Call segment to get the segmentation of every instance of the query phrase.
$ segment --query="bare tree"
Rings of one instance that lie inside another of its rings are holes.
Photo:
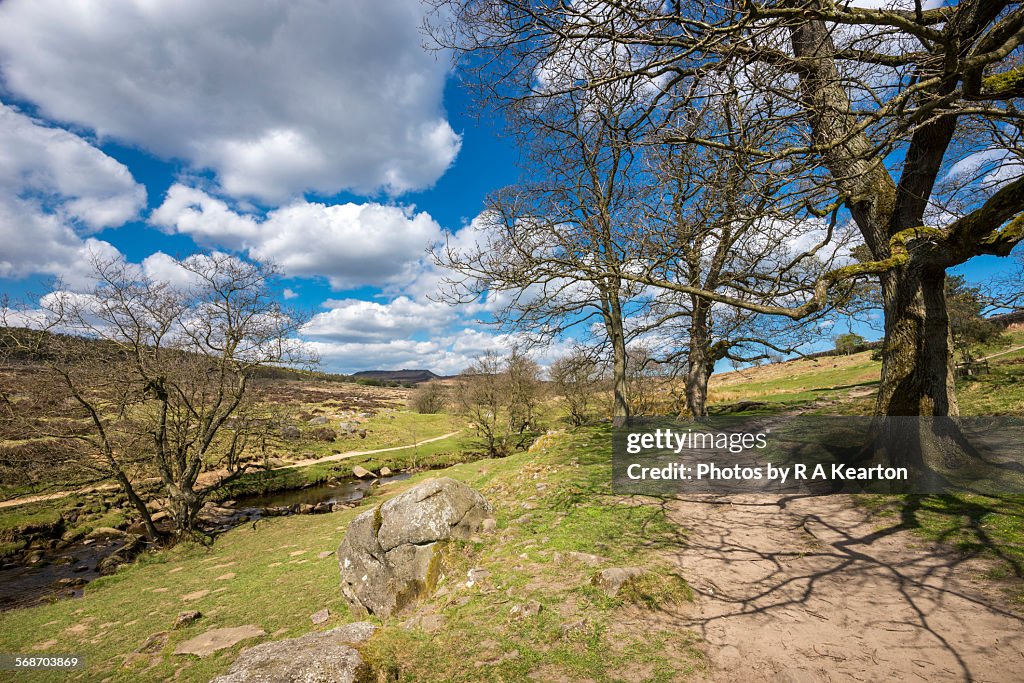
[[[620,55],[586,46],[574,55],[553,54],[534,69],[509,72],[522,89],[538,88],[548,96],[534,101],[519,101],[504,111],[510,130],[523,149],[523,180],[491,197],[485,217],[488,229],[475,246],[456,248],[449,244],[435,251],[436,261],[451,272],[445,299],[454,303],[474,302],[485,296],[497,304],[490,309],[505,327],[539,342],[567,334],[579,341],[599,345],[609,357],[612,377],[613,423],[622,425],[629,417],[625,383],[629,334],[625,321],[644,309],[650,293],[624,278],[623,271],[640,263],[636,250],[645,197],[653,185],[635,142],[648,124],[645,106],[646,79],[609,80],[609,88],[565,89],[563,84],[579,78],[598,79],[619,69]]]
[[[1003,0],[968,0],[932,9],[895,1],[877,9],[820,0],[721,2],[625,3],[597,0],[569,4],[531,0],[437,0],[451,22],[435,24],[434,37],[468,56],[481,91],[498,103],[533,101],[550,96],[507,74],[535,72],[556,57],[591,52],[596,48],[628,56],[615,72],[563,82],[559,91],[605,89],[610,81],[649,79],[661,92],[648,100],[651,113],[719,96],[720,72],[741,67],[744,79],[736,85],[740,95],[755,101],[768,95],[784,105],[764,113],[776,120],[779,144],[745,150],[763,165],[783,163],[791,181],[781,188],[778,205],[792,209],[794,217],[832,215],[853,221],[871,255],[871,260],[830,270],[816,281],[813,295],[801,301],[766,304],[643,273],[625,271],[621,277],[761,313],[801,318],[824,307],[835,285],[853,276],[879,275],[886,323],[882,378],[875,411],[882,415],[957,415],[945,285],[945,270],[981,254],[1005,256],[1024,238],[1024,183],[1020,113],[1013,101],[1024,95],[1020,37],[1024,21],[1024,6]],[[718,136],[694,135],[684,129],[667,139],[680,144],[727,148],[731,142]]]
[[[436,414],[444,411],[449,401],[449,396],[446,388],[440,381],[430,381],[421,384],[414,390],[409,400],[409,407],[417,413],[426,414]]]
[[[486,353],[477,359],[456,378],[454,396],[457,409],[472,421],[472,428],[480,439],[487,455],[491,457],[506,455],[506,435],[502,430],[503,409],[506,402],[504,370],[502,361],[496,352],[491,351]]]
[[[188,285],[179,287],[149,277],[136,266],[120,260],[94,260],[97,285],[85,294],[58,290],[42,298],[37,309],[24,311],[18,316],[5,308],[3,334],[8,346],[39,365],[39,386],[51,393],[68,419],[55,421],[52,414],[25,416],[35,435],[75,443],[81,461],[115,479],[141,517],[151,537],[159,535],[139,490],[140,481],[156,478],[168,499],[177,532],[186,535],[195,529],[196,515],[210,494],[254,466],[252,450],[260,441],[258,433],[266,423],[253,412],[252,374],[261,366],[307,362],[311,358],[292,337],[302,321],[272,298],[273,268],[248,263],[224,254],[192,256],[178,263]],[[12,322],[28,323],[31,329],[14,329]]]
[[[582,349],[575,349],[573,352],[554,361],[548,368],[548,374],[558,394],[562,396],[568,410],[570,422],[576,426],[582,425],[589,419],[601,382],[601,371],[591,354]]]
[[[541,368],[538,363],[518,349],[513,349],[505,363],[504,371],[507,383],[508,428],[510,434],[519,435],[519,446],[524,445],[523,439],[529,438],[529,433],[537,431],[539,427],[539,418],[538,411],[542,396]]]

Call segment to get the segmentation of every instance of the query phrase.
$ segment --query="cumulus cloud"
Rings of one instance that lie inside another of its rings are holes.
[[[455,318],[456,312],[445,304],[429,301],[415,301],[404,295],[389,302],[381,303],[359,299],[329,300],[323,305],[330,310],[314,316],[302,331],[304,336],[339,342],[366,341],[382,341],[393,339],[408,338],[419,332],[436,333]]]
[[[0,4],[0,54],[6,87],[37,104],[45,116],[91,128],[98,134],[130,142],[165,157],[186,159],[195,169],[213,168],[224,194],[280,202],[309,190],[329,194],[347,189],[366,194],[382,189],[394,194],[432,185],[455,159],[462,141],[447,122],[442,100],[448,60],[424,51],[419,28],[423,11],[419,0],[351,3],[304,0],[219,3],[202,0],[115,0],[84,3],[61,0],[7,0]]]
[[[420,262],[428,245],[441,237],[441,227],[425,212],[416,213],[412,208],[372,203],[324,204],[299,200],[269,212],[263,218],[237,212],[224,201],[195,189],[176,184],[169,191],[163,204],[152,212],[149,222],[166,230],[190,235],[200,244],[246,250],[251,258],[278,264],[289,277],[326,277],[334,288],[381,286],[406,273],[412,265]]]
[[[134,218],[145,204],[146,190],[135,182],[127,168],[69,131],[47,126],[0,102],[0,245],[0,277],[13,278],[39,273],[62,276],[68,285],[81,286],[87,282],[93,256],[108,258],[119,253],[110,243],[87,236],[91,232],[120,225]]]
[[[326,369],[339,372],[352,372],[368,369],[428,369],[440,374],[457,374],[486,351],[491,350],[507,353],[522,340],[512,335],[495,333],[481,329],[464,328],[447,334],[422,341],[410,339],[393,339],[389,341],[365,342],[345,342],[311,341],[306,344],[318,353]],[[567,352],[571,345],[570,341],[565,341],[530,353],[541,365],[547,365],[558,356]]]

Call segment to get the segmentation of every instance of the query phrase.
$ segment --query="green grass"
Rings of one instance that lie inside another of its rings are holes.
[[[420,612],[444,615],[445,627],[436,633],[402,627],[407,614],[380,623],[381,629],[364,649],[364,656],[378,671],[396,673],[399,681],[523,680],[533,674],[543,680],[619,680],[631,670],[639,680],[676,681],[703,667],[695,634],[665,625],[639,632],[618,627],[629,610],[676,610],[691,597],[688,586],[674,574],[666,550],[677,550],[686,539],[653,499],[623,499],[610,492],[610,440],[607,428],[591,428],[543,439],[543,446],[502,459],[467,462],[443,472],[482,491],[495,507],[498,529],[494,535],[453,545],[440,591],[422,605]],[[339,591],[336,557],[318,559],[319,552],[336,550],[348,522],[366,507],[329,514],[269,519],[222,534],[210,548],[186,544],[151,555],[87,586],[84,598],[0,614],[0,652],[75,652],[88,660],[88,669],[70,674],[35,672],[25,680],[206,681],[225,670],[241,649],[262,640],[293,637],[314,629],[308,616],[326,606],[333,614],[325,629],[350,619]],[[554,553],[574,550],[607,557],[608,566],[644,566],[651,574],[612,598],[590,584],[595,568],[555,562]],[[177,644],[211,628],[255,624],[269,634],[202,659],[171,654]],[[168,644],[153,654],[134,653],[150,635],[169,629],[179,611],[196,608],[204,614],[198,622],[170,634]],[[534,599],[544,607],[535,617],[515,618],[510,608]],[[469,568],[485,568],[490,574],[470,588],[464,585]],[[432,474],[425,473],[386,488],[389,494]],[[202,590],[212,591],[187,602],[181,597]]]
[[[50,504],[41,503],[28,505],[5,509],[0,517],[0,541],[9,542],[17,541],[20,537],[38,530],[44,530],[56,526],[61,520],[61,512]]]

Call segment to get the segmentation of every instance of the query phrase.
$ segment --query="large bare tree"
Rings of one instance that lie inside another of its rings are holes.
[[[800,302],[766,304],[642,273],[626,272],[623,277],[762,313],[801,318],[825,307],[835,285],[853,276],[875,274],[880,278],[885,321],[882,380],[875,408],[878,415],[957,415],[944,284],[946,270],[981,254],[1005,256],[1024,238],[1024,175],[1020,171],[1022,117],[1014,102],[1023,95],[1024,6],[1007,0],[964,0],[929,9],[914,0],[895,0],[882,7],[862,7],[832,0],[623,2],[587,0],[571,3],[523,0],[438,0],[446,22],[433,24],[435,39],[465,55],[481,91],[497,103],[540,100],[551,95],[508,75],[532,71],[557,56],[602,49],[626,56],[616,72],[561,83],[561,90],[606,88],[610,81],[644,78],[659,88],[659,96],[649,98],[651,111],[685,108],[698,101],[719,96],[720,73],[742,67],[737,93],[754,101],[767,96],[784,105],[770,110],[784,144],[743,150],[763,165],[785,163],[791,179],[781,190],[777,206],[791,208],[796,216],[836,214],[854,222],[872,259],[830,271],[817,280],[813,295]],[[693,135],[683,129],[672,139],[679,144],[730,148],[722,136]]]
[[[253,373],[262,366],[292,364],[311,360],[292,336],[302,321],[279,304],[272,293],[273,269],[223,254],[196,255],[179,262],[182,283],[176,285],[149,277],[138,267],[120,260],[94,260],[96,286],[84,293],[59,290],[43,297],[36,308],[16,312],[5,307],[2,333],[6,349],[32,365],[33,385],[12,387],[14,412],[22,405],[30,412],[20,416],[26,436],[70,444],[82,464],[114,478],[140,516],[151,536],[158,535],[139,484],[159,481],[158,492],[167,497],[178,534],[193,532],[197,514],[210,494],[258,463],[257,454],[246,454],[250,434],[265,423],[253,416]],[[40,403],[20,399],[40,388],[49,395],[50,412],[33,412]]]

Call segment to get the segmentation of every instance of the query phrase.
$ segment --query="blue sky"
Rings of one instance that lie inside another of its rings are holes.
[[[158,276],[174,277],[173,259],[206,249],[231,250],[282,266],[289,300],[315,314],[305,336],[320,350],[326,370],[343,371],[376,368],[426,367],[442,373],[456,372],[483,350],[509,341],[475,322],[480,310],[453,310],[428,298],[439,276],[423,255],[428,243],[454,234],[480,214],[486,194],[517,179],[516,149],[500,135],[502,122],[470,116],[468,96],[450,72],[447,55],[424,52],[419,1],[213,3],[191,0],[160,3],[132,0],[87,3],[56,0],[5,0],[0,6],[0,292],[17,296],[43,291],[51,278],[60,277],[71,287],[88,287],[88,254],[120,254]],[[992,259],[961,269],[973,279],[993,270]]]

